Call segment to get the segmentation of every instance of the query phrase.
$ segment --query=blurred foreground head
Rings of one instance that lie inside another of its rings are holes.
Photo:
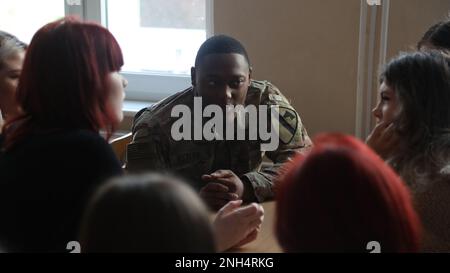
[[[179,253],[202,253],[215,252],[214,238],[206,207],[198,197],[187,185],[173,178],[156,174],[148,174],[139,176],[131,176],[114,179],[99,189],[91,201],[86,213],[81,231],[81,252],[139,252],[166,253],[170,252]]]
[[[412,205],[408,189],[394,171],[363,143],[353,137],[336,134],[324,134],[315,139],[315,147],[308,155],[295,158],[288,167],[288,171],[281,179],[277,193],[277,210],[276,231],[280,244],[286,252],[370,252],[365,248],[370,241],[380,242],[382,252],[416,252],[419,248],[420,223]]]

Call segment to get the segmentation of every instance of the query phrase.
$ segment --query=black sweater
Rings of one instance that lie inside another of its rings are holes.
[[[96,133],[79,130],[32,136],[19,143],[12,149],[0,155],[0,245],[5,246],[7,251],[34,252],[68,252],[65,247],[69,241],[76,241],[83,212],[91,195],[98,185],[107,179],[122,174],[120,165],[108,143]]]

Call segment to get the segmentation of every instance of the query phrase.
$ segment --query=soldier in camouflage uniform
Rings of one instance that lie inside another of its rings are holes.
[[[311,142],[298,114],[278,89],[271,82],[251,80],[251,68],[247,53],[238,41],[230,37],[222,35],[208,39],[199,50],[194,67],[191,72],[192,87],[165,99],[156,104],[137,113],[133,126],[133,140],[127,147],[127,168],[129,172],[152,171],[168,171],[184,178],[196,189],[200,191],[202,198],[213,208],[218,209],[231,200],[242,199],[247,202],[256,201],[262,202],[274,197],[273,184],[282,164],[297,152],[301,152],[311,147]],[[232,105],[278,106],[279,120],[279,144],[278,149],[268,152],[261,151],[261,141],[257,140],[236,141],[224,140],[187,140],[175,141],[171,135],[172,124],[178,119],[171,116],[173,106],[186,105],[193,112],[193,100],[195,96],[202,97],[203,107],[213,104],[221,106]],[[264,155],[273,162],[272,166],[261,168]]]

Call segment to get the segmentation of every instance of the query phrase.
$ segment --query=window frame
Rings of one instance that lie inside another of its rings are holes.
[[[128,80],[128,86],[126,90],[126,101],[156,102],[191,86],[191,82],[190,75],[173,75],[153,73],[141,73],[124,72],[120,73]],[[72,15],[77,16],[85,20],[99,23],[106,27],[108,26],[107,9],[107,0],[80,0],[80,5],[69,5],[70,0],[65,0],[65,7],[66,15]],[[208,38],[212,36],[214,32],[213,16],[214,4],[214,0],[205,0],[206,10],[206,37]]]

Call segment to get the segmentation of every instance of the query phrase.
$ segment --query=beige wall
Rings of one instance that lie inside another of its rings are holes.
[[[391,4],[390,11],[391,15],[389,19],[388,52],[387,56],[390,57],[396,56],[401,51],[406,51],[415,48],[418,41],[429,26],[445,18],[449,14],[450,8],[450,0],[391,0]]]
[[[291,100],[295,108],[299,111],[310,134],[325,131],[334,130],[353,133],[355,121],[355,98],[357,67],[360,0],[347,0],[343,1],[327,0],[216,0],[214,4],[214,23],[215,33],[222,33],[231,35],[243,42],[249,53],[254,69],[254,78],[271,80]]]
[[[249,52],[254,68],[254,78],[270,80],[277,85],[292,102],[301,115],[311,135],[326,131],[338,131],[355,134],[357,73],[360,11],[361,0],[214,0],[214,21],[215,33],[224,33],[235,37],[242,41]],[[388,58],[414,44],[428,26],[443,17],[450,8],[450,0],[391,0],[387,54]],[[378,71],[378,58],[374,70]],[[377,25],[378,32],[382,29]]]

